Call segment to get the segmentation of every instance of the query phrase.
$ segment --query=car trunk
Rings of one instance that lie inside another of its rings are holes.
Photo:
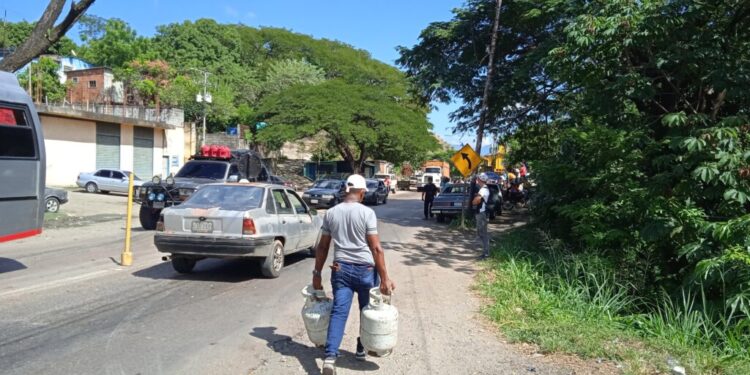
[[[177,234],[194,235],[198,236],[205,235],[219,235],[227,237],[242,237],[243,221],[246,211],[241,211],[227,210],[216,208],[185,208],[185,209],[173,209],[164,216],[164,223],[165,231]]]

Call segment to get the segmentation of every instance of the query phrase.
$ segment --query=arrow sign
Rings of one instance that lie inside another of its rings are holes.
[[[471,147],[467,144],[451,157],[451,160],[456,168],[460,171],[465,178],[472,173],[480,164],[482,159]]]

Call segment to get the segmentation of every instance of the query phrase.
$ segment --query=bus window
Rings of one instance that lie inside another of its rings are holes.
[[[21,109],[9,108],[0,105],[0,157],[11,157],[32,158],[36,158],[36,151],[33,130],[27,123],[25,111]]]

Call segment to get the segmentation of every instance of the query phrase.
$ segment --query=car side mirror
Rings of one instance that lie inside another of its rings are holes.
[[[230,175],[227,180],[229,182],[238,182],[239,180],[239,176],[237,175]]]

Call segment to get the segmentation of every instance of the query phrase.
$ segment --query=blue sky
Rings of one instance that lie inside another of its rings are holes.
[[[398,56],[395,47],[399,45],[412,46],[418,41],[419,34],[430,22],[450,20],[452,16],[451,10],[463,5],[463,0],[347,0],[252,0],[248,1],[230,0],[195,1],[163,0],[97,0],[89,10],[89,14],[107,18],[120,18],[127,22],[141,35],[151,36],[155,33],[156,26],[166,24],[211,17],[221,23],[240,23],[255,27],[262,26],[281,27],[318,38],[335,39],[370,52],[374,58],[393,65]],[[434,131],[453,145],[468,143],[474,146],[475,136],[471,134],[452,134],[448,113],[457,107],[453,105],[440,105],[429,117],[434,126]],[[0,6],[8,21],[35,20],[40,16],[48,2],[44,0],[27,0],[15,2],[3,2]],[[77,32],[74,28],[68,35],[77,40]]]

